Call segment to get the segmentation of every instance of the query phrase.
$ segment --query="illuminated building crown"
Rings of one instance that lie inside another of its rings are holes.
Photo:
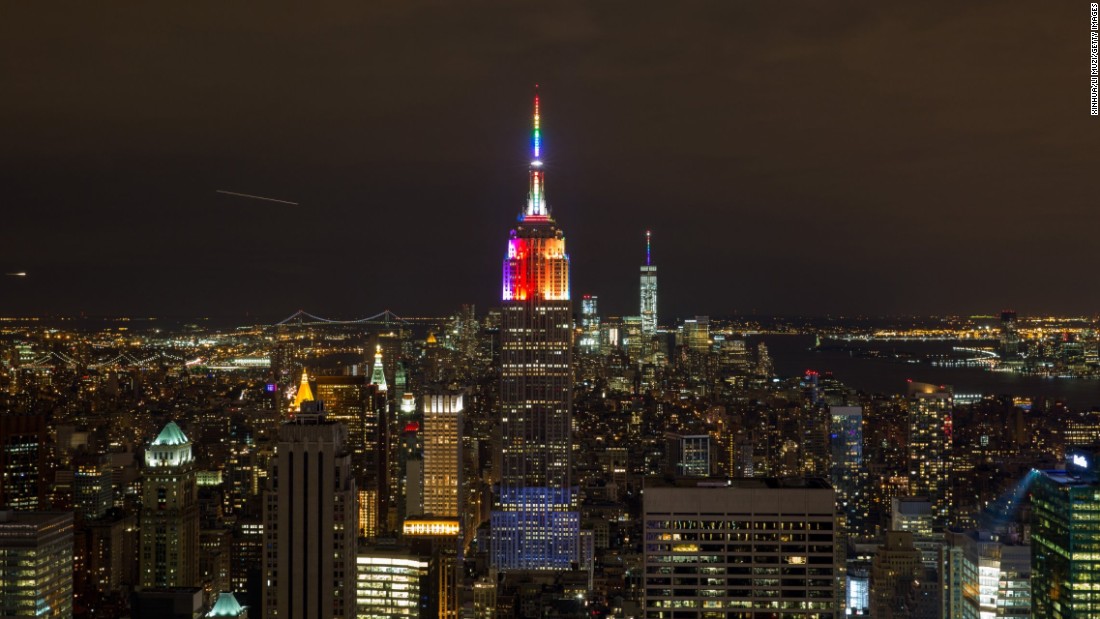
[[[301,408],[302,403],[315,400],[312,390],[309,384],[308,372],[304,367],[303,369],[300,384],[290,408],[290,413],[297,413]]]
[[[518,226],[511,231],[504,267],[502,299],[506,301],[569,301],[569,258],[566,252],[564,235],[551,218],[544,194],[545,179],[541,158],[540,107],[536,84],[534,107],[533,159],[530,168],[530,187],[527,206]]]
[[[145,462],[147,467],[155,468],[168,467],[177,467],[192,462],[192,443],[174,421],[170,421],[151,444],[145,453]]]
[[[375,384],[380,392],[386,392],[388,388],[384,372],[381,345],[377,345],[371,379],[371,384]]]

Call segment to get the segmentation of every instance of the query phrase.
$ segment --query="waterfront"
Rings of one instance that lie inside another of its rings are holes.
[[[768,346],[777,374],[783,377],[799,375],[810,369],[824,373],[831,372],[838,380],[858,390],[888,394],[904,392],[907,380],[952,385],[957,394],[982,394],[1009,395],[1061,401],[1075,409],[1100,408],[1100,381],[1091,379],[1047,378],[1004,372],[992,372],[976,368],[954,368],[933,366],[929,363],[908,363],[886,357],[858,356],[843,350],[813,351],[814,337],[806,335],[768,335],[747,338],[753,347],[762,339]],[[846,346],[859,346],[874,350],[906,352],[919,356],[950,353],[954,345],[974,346],[975,342],[931,341],[891,342],[873,341],[864,343],[844,342]],[[992,346],[993,342],[978,343]]]

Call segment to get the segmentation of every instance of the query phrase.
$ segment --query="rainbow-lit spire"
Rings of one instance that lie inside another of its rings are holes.
[[[649,266],[651,265],[651,231],[647,229],[646,234],[646,265]]]
[[[524,214],[524,218],[538,217],[543,218],[550,217],[544,194],[544,173],[542,169],[541,152],[540,111],[538,88],[536,83],[534,98],[533,131],[533,158],[530,165],[530,187],[527,207]]]

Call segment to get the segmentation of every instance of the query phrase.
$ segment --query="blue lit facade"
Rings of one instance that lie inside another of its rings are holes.
[[[829,473],[830,481],[837,493],[838,509],[846,516],[849,529],[858,530],[864,519],[859,495],[863,470],[862,447],[863,443],[862,422],[862,408],[855,406],[837,406],[830,408],[830,464]]]

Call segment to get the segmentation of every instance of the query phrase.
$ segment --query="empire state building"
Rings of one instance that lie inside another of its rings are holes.
[[[550,214],[544,193],[545,177],[541,155],[539,100],[537,90],[534,101],[533,156],[529,171],[529,192],[526,206],[510,236],[503,268],[501,343],[501,423],[503,443],[501,479],[491,515],[491,551],[493,564],[501,570],[569,569],[578,557],[579,518],[571,488],[572,316],[569,286],[569,262],[563,233]]]

